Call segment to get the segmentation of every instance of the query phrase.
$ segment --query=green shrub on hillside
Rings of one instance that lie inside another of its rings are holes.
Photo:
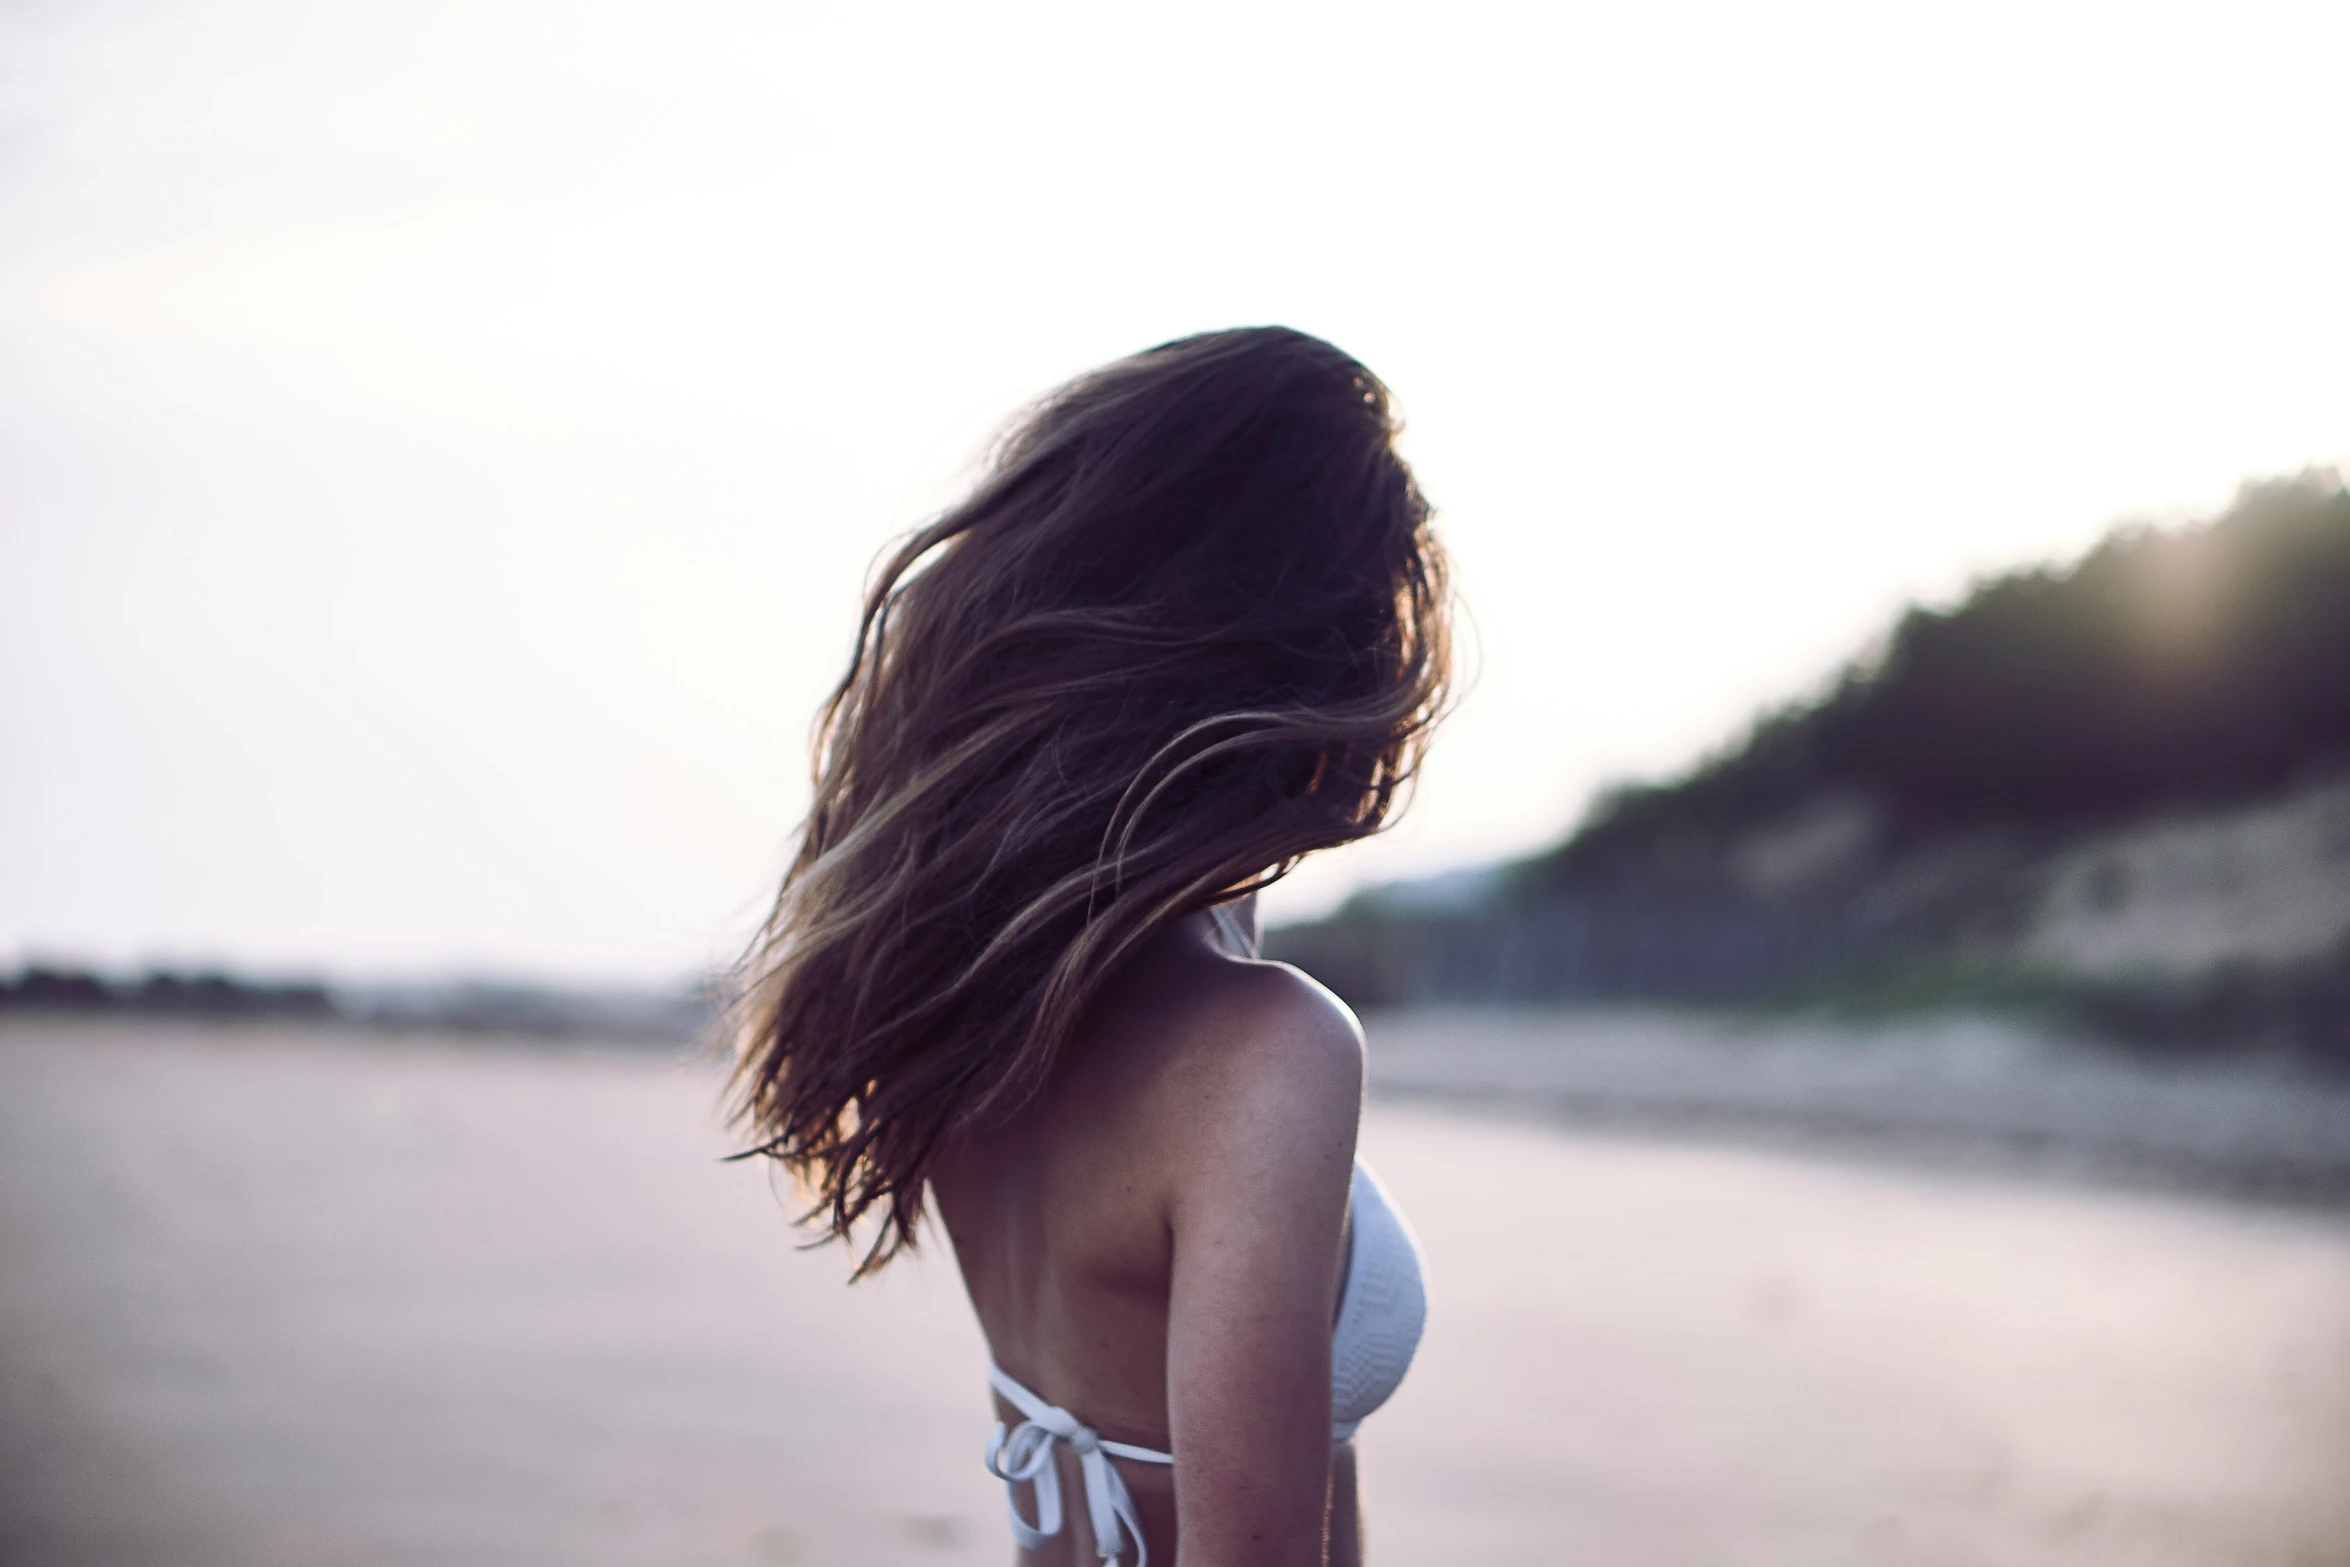
[[[1824,698],[1761,719],[1741,744],[1671,785],[1624,788],[1607,797],[1567,845],[1523,867],[1519,889],[1671,881],[1733,835],[1819,798],[1864,798],[1903,840],[1990,826],[2061,833],[2172,806],[2216,805],[2259,796],[2319,769],[2350,764],[2350,494],[2331,474],[2249,486],[2220,519],[2184,530],[2120,529],[2072,568],[2023,570],[1982,583],[1954,609],[1908,611],[1875,662],[1849,670]]]

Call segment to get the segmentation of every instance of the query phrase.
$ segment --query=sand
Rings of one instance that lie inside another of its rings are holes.
[[[642,1052],[18,1019],[0,1021],[0,1563],[15,1564],[879,1564],[1009,1560],[1000,1490],[981,1471],[984,1354],[945,1257],[848,1289],[838,1251],[798,1251],[760,1171],[719,1162],[709,1071]],[[1838,1567],[1842,1564],[2350,1564],[2350,1215],[2071,1181],[1603,1133],[1382,1100],[1366,1120],[1364,1148],[1420,1230],[1431,1262],[1433,1315],[1419,1365],[1362,1437],[1373,1561]]]

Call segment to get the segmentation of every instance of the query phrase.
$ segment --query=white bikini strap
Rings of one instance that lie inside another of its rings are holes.
[[[1236,955],[1252,958],[1260,956],[1261,943],[1251,937],[1230,904],[1216,904],[1209,909],[1211,920],[1229,943]]]
[[[1078,1457],[1097,1551],[1104,1567],[1117,1567],[1123,1547],[1122,1535],[1134,1540],[1137,1567],[1148,1567],[1147,1547],[1132,1499],[1109,1456],[1171,1466],[1172,1454],[1104,1439],[1065,1410],[1050,1404],[991,1363],[990,1385],[1027,1418],[1009,1432],[999,1420],[988,1444],[985,1461],[990,1472],[1005,1482],[1012,1533],[1023,1549],[1035,1549],[1062,1530],[1059,1474],[1052,1450],[1054,1442],[1065,1442]],[[1017,1487],[1023,1482],[1034,1486],[1037,1516],[1034,1526],[1023,1518],[1017,1502]]]

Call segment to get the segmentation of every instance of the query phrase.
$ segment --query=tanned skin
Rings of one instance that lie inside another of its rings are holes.
[[[1365,1075],[1361,1029],[1343,1003],[1299,971],[1234,951],[1204,912],[1164,932],[1111,980],[1036,1099],[1009,1122],[962,1137],[933,1171],[931,1188],[989,1346],[1003,1370],[1111,1439],[1174,1453],[1174,1467],[1116,1461],[1142,1521],[1154,1567],[1358,1567],[1360,1550],[1352,1443],[1332,1445],[1330,1343],[1343,1273],[1351,1173]],[[1024,1567],[1093,1567],[1092,1538],[1075,1456],[1056,1446],[1068,1519],[1059,1535],[1018,1557]],[[1023,1417],[999,1399],[997,1415],[1013,1425]],[[1234,906],[1253,935],[1253,903]]]

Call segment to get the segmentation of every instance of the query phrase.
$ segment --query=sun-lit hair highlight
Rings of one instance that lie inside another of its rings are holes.
[[[837,1239],[876,1209],[884,1221],[857,1269],[868,1273],[914,1242],[928,1173],[947,1138],[1026,1103],[1110,972],[1171,921],[1276,881],[1307,854],[1370,835],[1387,820],[1449,695],[1448,582],[1425,502],[1395,449],[1396,423],[1385,386],[1337,348],[1284,328],[1204,333],[1144,352],[1070,383],[1012,426],[972,496],[903,541],[878,567],[848,672],[820,711],[813,801],[776,902],[735,976],[735,1119],[814,1199],[806,1217]]]

